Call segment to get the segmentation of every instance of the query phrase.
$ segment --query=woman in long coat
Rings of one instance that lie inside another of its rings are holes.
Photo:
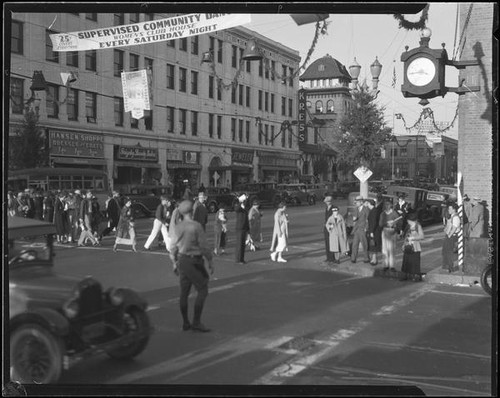
[[[52,192],[51,191],[47,191],[46,195],[43,201],[43,219],[44,221],[53,223],[54,219],[54,196]]]
[[[256,242],[262,242],[261,235],[261,223],[262,213],[259,208],[260,203],[256,200],[254,200],[248,214],[249,220],[249,234],[254,244],[256,249],[260,248]]]
[[[288,262],[282,256],[283,251],[287,250],[288,238],[288,218],[285,212],[286,208],[286,204],[283,202],[281,202],[274,216],[274,226],[271,247],[270,251],[272,252],[270,256],[273,261],[284,262]]]
[[[421,269],[420,265],[421,247],[420,241],[424,238],[423,228],[418,221],[416,212],[411,212],[407,218],[407,225],[404,233],[405,241],[405,245],[411,245],[413,248],[413,252],[404,251],[401,270],[403,274],[400,280],[405,281],[403,280],[421,281]]]
[[[346,227],[346,223],[343,217],[339,212],[339,208],[337,206],[333,206],[331,210],[332,210],[332,215],[328,219],[325,226],[329,233],[329,243],[330,251],[334,253],[335,262],[338,264],[340,263],[340,253],[346,253],[349,251],[347,237]]]
[[[57,242],[66,243],[68,238],[68,223],[66,207],[66,195],[63,191],[56,196],[54,203],[54,222],[56,229]]]
[[[120,217],[117,228],[116,237],[115,243],[113,249],[116,253],[117,245],[119,244],[132,245],[132,250],[137,253],[136,246],[136,241],[135,226],[133,214],[133,211],[131,207],[132,203],[131,199],[127,198],[125,200],[125,204],[121,210]]]

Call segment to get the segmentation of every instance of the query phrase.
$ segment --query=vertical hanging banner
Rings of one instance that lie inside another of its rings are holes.
[[[53,51],[61,52],[70,51],[82,51],[121,47],[159,42],[176,39],[189,37],[225,29],[249,23],[251,22],[250,14],[211,14],[190,14],[163,19],[142,22],[133,24],[83,31],[53,34],[49,35],[53,46]]]
[[[150,110],[148,75],[146,70],[142,70],[135,72],[121,72],[124,103],[124,108],[125,112],[131,112],[133,118],[138,119],[142,118],[144,115],[144,110]]]

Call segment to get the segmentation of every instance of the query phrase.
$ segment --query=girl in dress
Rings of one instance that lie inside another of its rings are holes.
[[[401,281],[410,280],[417,282],[422,280],[420,263],[421,249],[420,241],[424,238],[423,228],[418,221],[416,212],[408,213],[407,220],[407,225],[404,234],[405,239],[403,244],[413,247],[413,251],[408,250],[404,250],[401,270],[403,274],[400,279]]]
[[[221,208],[215,213],[214,234],[215,239],[214,240],[214,252],[216,255],[223,254],[225,249],[227,229],[227,219],[225,209]]]

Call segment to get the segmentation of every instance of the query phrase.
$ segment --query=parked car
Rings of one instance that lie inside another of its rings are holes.
[[[132,201],[132,207],[135,218],[150,217],[154,216],[157,207],[161,202],[160,195],[165,195],[172,196],[172,189],[170,186],[162,185],[154,185],[139,184],[135,185],[121,185],[118,189],[122,195],[129,197]]]
[[[226,187],[207,187],[205,191],[208,198],[206,204],[209,212],[212,213],[218,212],[219,208],[223,208],[231,211],[238,202],[238,199],[235,193],[230,191],[230,189]]]
[[[427,191],[426,204],[429,210],[433,215],[436,221],[441,220],[445,208],[450,198],[449,194],[445,192],[433,191]]]
[[[282,192],[282,196],[286,199],[286,203],[294,205],[300,205],[306,203],[310,205],[314,205],[316,203],[316,199],[315,195],[308,192],[306,184],[278,184],[277,189]]]
[[[314,197],[314,202],[322,201],[323,200],[326,193],[327,192],[333,192],[333,188],[332,190],[330,183],[314,183],[312,184],[308,184],[307,183],[306,188],[310,195]]]
[[[441,221],[441,215],[436,212],[434,208],[431,207],[427,201],[428,197],[428,190],[414,187],[392,185],[388,187],[387,194],[394,197],[394,203],[397,203],[397,197],[401,194],[405,195],[405,201],[409,203],[412,209],[416,211],[418,216],[418,219],[422,225],[426,225]]]
[[[9,217],[7,234],[8,244],[9,288],[9,328],[11,380],[19,382],[43,384],[57,382],[63,372],[75,363],[91,355],[102,353],[116,359],[130,359],[140,354],[147,347],[152,329],[146,312],[147,302],[130,288],[111,288],[105,290],[99,282],[90,276],[82,279],[59,274],[54,271],[54,252],[53,243],[56,230],[54,224],[27,218]]]
[[[458,193],[457,188],[456,186],[448,185],[440,185],[438,190],[449,194],[449,199],[455,201],[456,201],[458,197]]]
[[[250,205],[255,199],[259,200],[262,206],[270,206],[277,207],[281,200],[285,199],[283,196],[283,192],[280,192],[277,188],[277,183],[273,182],[260,182],[256,183],[249,183],[236,186],[235,192],[238,197],[243,193],[245,193],[248,195]]]
[[[348,193],[355,191],[359,191],[360,183],[359,181],[343,181],[337,183],[337,189],[334,193],[336,197],[346,197],[350,194]]]

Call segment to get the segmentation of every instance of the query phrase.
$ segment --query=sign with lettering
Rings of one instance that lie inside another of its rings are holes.
[[[78,157],[97,158],[104,158],[104,139],[103,135],[66,131],[57,131],[49,130],[49,138],[50,154],[52,155]]]
[[[198,152],[189,151],[185,151],[184,154],[184,162],[188,164],[198,164]]]
[[[306,116],[307,110],[306,91],[302,89],[298,91],[298,140],[299,146],[307,143],[307,136],[308,134],[307,129]]]
[[[208,33],[250,23],[251,19],[250,14],[198,14],[190,14],[126,25],[83,31],[49,34],[54,50],[58,52],[94,50],[146,44],[160,42]]]
[[[353,174],[359,179],[359,181],[363,183],[367,181],[373,173],[371,170],[364,166],[360,166]]]
[[[118,146],[117,159],[124,160],[149,161],[154,162],[158,162],[158,150],[155,148],[146,148],[138,146]]]
[[[134,72],[122,72],[121,74],[125,112],[131,112],[133,118],[138,119],[144,117],[144,110],[150,110],[148,76],[146,70],[142,70]]]
[[[183,160],[183,152],[182,150],[174,149],[167,149],[167,160],[170,161],[177,161],[182,162]]]
[[[249,150],[233,149],[232,152],[232,164],[238,164],[251,165],[253,162],[254,152],[253,150]]]

